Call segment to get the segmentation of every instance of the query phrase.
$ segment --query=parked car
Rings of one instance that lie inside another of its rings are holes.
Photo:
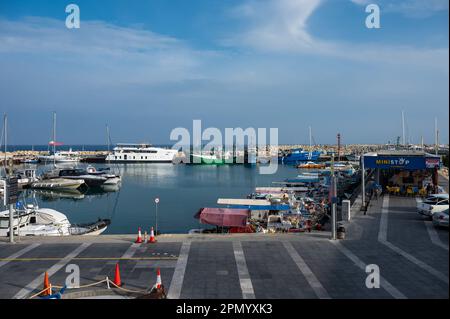
[[[444,211],[433,214],[432,221],[434,226],[437,227],[444,227],[448,228],[449,226],[449,209],[444,210]]]
[[[433,194],[417,204],[418,213],[427,216],[432,217],[435,213],[442,212],[449,209],[449,195],[447,194]]]

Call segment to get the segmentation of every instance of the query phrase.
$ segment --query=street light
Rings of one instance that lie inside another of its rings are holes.
[[[159,201],[160,201],[158,197],[156,197],[154,201],[155,201],[155,235],[159,234],[158,233],[158,205]]]

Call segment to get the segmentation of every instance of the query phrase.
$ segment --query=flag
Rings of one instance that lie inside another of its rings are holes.
[[[59,146],[63,145],[63,143],[54,141],[50,141],[49,144],[49,145],[54,146]]]

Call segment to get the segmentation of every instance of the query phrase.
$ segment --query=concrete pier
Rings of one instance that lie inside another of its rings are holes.
[[[448,268],[449,264],[448,245],[448,229],[435,229],[415,211],[416,199],[386,196],[370,203],[367,216],[358,212],[348,226],[346,239],[341,241],[331,241],[329,232],[319,232],[296,234],[256,234],[214,235],[206,234],[184,235],[160,235],[156,244],[134,244],[135,235],[106,235],[97,237],[21,238],[20,243],[12,245],[3,240],[0,244],[0,298],[26,298],[42,288],[43,272],[51,270],[50,281],[53,285],[63,285],[68,275],[65,271],[67,264],[77,264],[80,269],[80,284],[84,285],[100,281],[106,277],[113,278],[115,265],[119,263],[125,289],[141,291],[148,289],[155,283],[157,267],[161,269],[162,280],[171,298],[448,298]],[[379,265],[381,288],[366,288],[366,266],[371,264]],[[68,290],[67,296],[73,295],[72,291],[105,291],[106,285],[96,287]]]

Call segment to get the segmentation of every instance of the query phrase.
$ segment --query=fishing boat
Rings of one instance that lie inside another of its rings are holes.
[[[309,151],[304,150],[301,148],[292,149],[288,154],[283,154],[279,157],[279,161],[284,164],[298,164],[302,162],[312,161],[313,162],[317,161],[322,153],[321,151],[315,150],[313,152],[312,139],[312,134],[311,127],[309,127]]]
[[[306,151],[300,148],[296,149],[294,149],[289,153],[286,155],[280,157],[280,159],[281,163],[286,164],[297,164],[301,162],[310,161],[316,161],[318,160],[321,153],[320,151]]]
[[[13,212],[13,230],[16,236],[58,236],[81,235],[99,235],[105,231],[110,223],[109,219],[100,219],[93,223],[81,224],[71,224],[66,215],[53,209],[45,208],[40,208],[34,205],[26,205],[28,206],[17,209]],[[10,228],[9,221],[9,210],[0,212],[0,237],[4,237],[9,235]]]

